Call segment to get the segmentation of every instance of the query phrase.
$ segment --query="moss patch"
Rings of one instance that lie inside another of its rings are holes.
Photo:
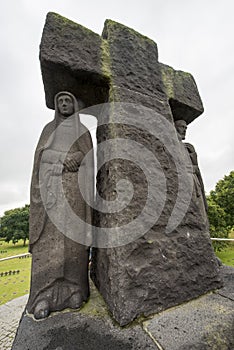
[[[133,29],[122,24],[109,19],[108,18],[105,22],[104,27],[106,31],[111,30],[117,33],[119,30],[123,31],[127,31],[134,36],[137,36],[137,38],[144,42],[147,42],[151,44],[152,45],[156,46],[156,43],[151,39],[146,36],[143,35]]]
[[[91,289],[90,293],[90,297],[87,303],[86,302],[80,311],[80,312],[87,315],[94,316],[107,317],[109,314],[106,304],[103,298],[96,288],[91,280],[90,281],[90,289]]]
[[[65,27],[72,27],[73,29],[76,28],[80,30],[87,35],[94,35],[98,37],[100,40],[100,36],[96,33],[89,29],[59,14],[53,12],[49,12],[47,15],[47,19],[49,20],[49,19],[53,20],[58,23],[61,28],[61,30],[65,29]]]
[[[165,65],[161,65],[161,72],[162,80],[164,85],[165,91],[168,97],[168,99],[173,98],[178,94],[177,91],[181,91],[181,95],[184,90],[186,85],[189,86],[193,83],[193,79],[191,74],[186,72],[174,70],[172,67]]]
[[[110,67],[111,63],[110,56],[109,45],[107,41],[103,39],[101,42],[101,58],[102,66],[101,68],[103,75],[107,77],[111,82],[111,69]]]

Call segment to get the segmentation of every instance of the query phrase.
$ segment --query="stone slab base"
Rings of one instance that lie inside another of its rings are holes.
[[[148,334],[159,344],[159,348],[165,350],[234,350],[234,268],[228,267],[222,267],[222,274],[224,275],[225,285],[223,288],[213,293],[209,293],[204,296],[174,308],[168,310],[156,315],[150,320],[143,323],[143,327]]]
[[[234,349],[234,295],[233,291],[234,277],[234,268],[223,266],[221,270],[225,283],[223,288],[189,302],[155,315],[147,319],[140,318],[126,327],[120,327],[111,317],[102,298],[93,285],[91,287],[91,296],[89,302],[79,311],[66,310],[59,313],[54,313],[45,320],[36,321],[31,315],[23,314],[12,349],[14,350],[111,350],[129,349],[140,350],[200,350],[221,349],[230,350]]]

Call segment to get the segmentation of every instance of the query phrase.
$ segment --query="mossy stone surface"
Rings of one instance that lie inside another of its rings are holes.
[[[200,97],[197,86],[193,77],[190,73],[187,73],[179,70],[175,70],[171,67],[167,65],[160,63],[160,67],[161,73],[164,89],[169,101],[173,116],[174,120],[184,119],[188,123],[192,122],[196,118],[203,113],[204,110],[201,98]]]

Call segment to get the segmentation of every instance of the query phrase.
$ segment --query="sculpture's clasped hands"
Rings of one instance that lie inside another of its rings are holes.
[[[67,157],[66,158],[64,162],[64,167],[65,171],[72,172],[77,172],[82,161],[84,157],[83,153],[80,151],[79,151]]]

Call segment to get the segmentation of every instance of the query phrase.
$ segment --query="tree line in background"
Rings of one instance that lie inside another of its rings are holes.
[[[208,207],[208,215],[210,226],[210,233],[211,237],[228,238],[229,233],[234,229],[234,171],[231,171],[229,175],[224,176],[224,178],[218,181],[215,187],[215,191],[213,189],[207,197]],[[221,242],[214,242],[214,246],[215,250],[222,250],[226,245],[225,243]]]
[[[208,207],[208,216],[210,224],[210,233],[211,237],[227,238],[231,230],[234,230],[234,171],[231,171],[229,175],[218,181],[215,187],[207,197]],[[26,241],[29,237],[29,212],[30,206],[26,205],[22,208],[18,208],[6,211],[1,218],[0,225],[0,237],[4,238],[6,242],[12,241],[14,244],[23,239],[25,246]],[[215,250],[221,250],[226,247],[226,243],[220,242],[213,242]]]
[[[24,246],[26,243],[26,241],[29,237],[29,211],[30,205],[26,205],[22,208],[18,208],[6,211],[5,212],[0,221],[0,237],[3,238],[7,242],[13,241],[13,245],[22,239],[24,242]]]

